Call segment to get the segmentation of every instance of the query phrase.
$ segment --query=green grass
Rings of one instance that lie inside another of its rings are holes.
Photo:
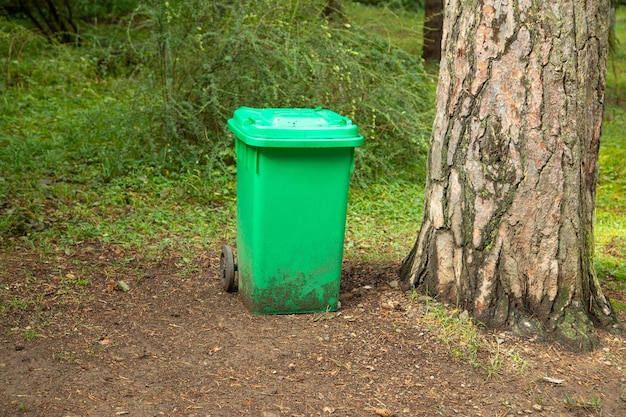
[[[566,395],[564,401],[567,406],[570,410],[581,410],[592,414],[601,413],[602,409],[602,402],[600,398],[595,394],[591,392],[589,399],[576,397],[576,398],[569,397],[569,395]]]
[[[401,48],[410,53],[420,57],[423,44],[422,36],[423,26],[423,12],[413,12],[400,9],[381,8],[349,2],[346,5],[346,13],[352,21],[356,22],[361,27],[376,34],[384,39],[390,44]]]
[[[364,259],[370,261],[384,262],[401,260],[409,252],[415,240],[422,215],[423,203],[423,187],[419,184],[415,184],[391,180],[387,182],[381,182],[365,188],[353,188],[350,193],[346,231],[346,245],[345,256],[350,259]]]
[[[607,112],[608,118],[605,123],[599,159],[599,181],[597,193],[596,220],[596,267],[600,275],[606,277],[610,276],[626,283],[626,169],[622,162],[626,157],[626,142],[622,133],[626,131],[626,109],[611,106]]]
[[[487,378],[501,378],[504,372],[521,374],[526,372],[528,364],[520,354],[516,347],[504,347],[497,337],[491,338],[480,330],[479,325],[465,312],[461,312],[457,309],[446,308],[437,302],[427,301],[425,305],[424,322],[429,326],[429,331],[446,345],[452,357],[465,362],[482,371]]]

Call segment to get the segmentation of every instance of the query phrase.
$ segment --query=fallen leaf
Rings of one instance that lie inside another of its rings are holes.
[[[110,292],[108,293],[115,291],[116,287],[116,284],[114,280],[109,280],[107,283],[106,288],[106,292]]]
[[[384,309],[389,310],[394,310],[395,308],[395,304],[394,306],[393,302],[389,302],[385,303],[382,303],[381,307]]]
[[[330,414],[334,413],[335,409],[331,407],[325,406],[323,407],[323,411],[324,413],[328,413]]]
[[[395,417],[394,413],[391,410],[383,408],[366,408],[366,410],[371,411],[382,417]]]
[[[555,384],[561,384],[566,381],[562,379],[553,378],[546,376],[542,377],[543,381],[549,382]]]

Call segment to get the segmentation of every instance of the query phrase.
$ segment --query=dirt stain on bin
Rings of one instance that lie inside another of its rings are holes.
[[[266,280],[271,285],[266,288],[259,288],[254,286],[250,280],[250,289],[246,284],[242,289],[242,299],[249,311],[258,314],[282,314],[307,313],[329,311],[336,311],[339,292],[339,279],[328,280],[328,268],[324,268],[326,272],[322,274],[318,273],[308,274],[301,272],[294,274],[279,274]]]

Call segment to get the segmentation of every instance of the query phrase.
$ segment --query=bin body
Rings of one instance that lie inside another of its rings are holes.
[[[265,109],[239,108],[229,123],[229,128],[235,135],[237,162],[237,245],[239,280],[239,292],[247,309],[256,314],[282,314],[327,311],[335,311],[338,303],[349,183],[354,161],[354,148],[364,141],[350,120],[324,109]]]

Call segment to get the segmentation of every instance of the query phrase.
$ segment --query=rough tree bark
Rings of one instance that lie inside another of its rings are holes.
[[[446,0],[442,56],[437,95],[437,110],[430,144],[424,218],[415,246],[403,263],[401,273],[405,281],[468,310],[477,320],[491,327],[509,326],[520,333],[558,340],[573,350],[591,350],[597,339],[593,324],[618,328],[616,316],[601,290],[592,262],[594,246],[593,224],[599,144],[601,133],[606,68],[609,0],[570,1],[486,0],[478,3],[455,0]]]
[[[425,0],[424,7],[424,20],[423,35],[424,43],[422,53],[422,59],[429,61],[434,61],[439,62],[441,58],[441,44],[443,28],[443,0]]]

